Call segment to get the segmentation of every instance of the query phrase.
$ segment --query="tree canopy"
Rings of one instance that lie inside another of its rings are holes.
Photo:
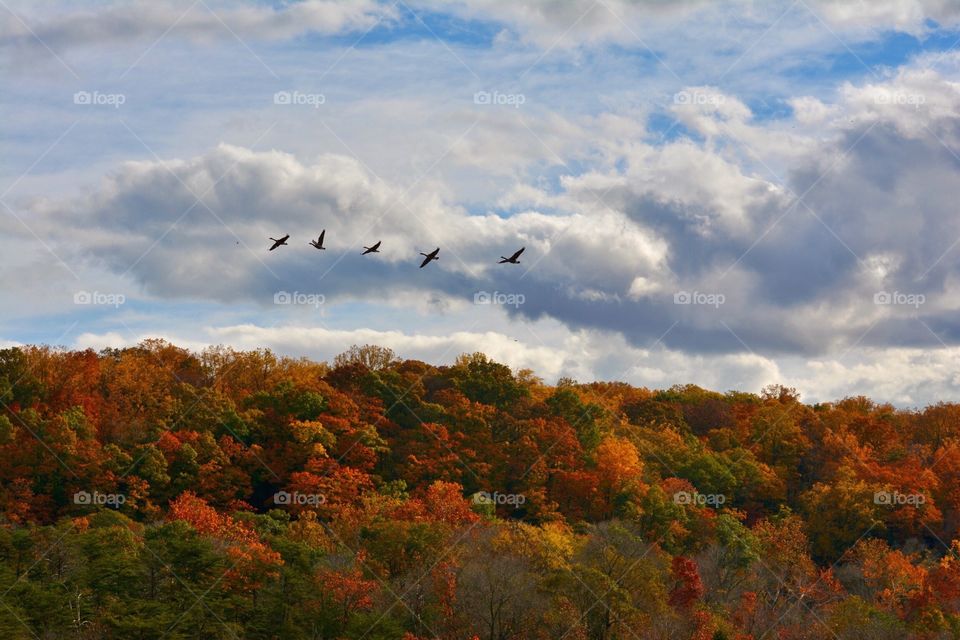
[[[157,340],[100,353],[27,346],[0,350],[0,636],[6,638],[287,638],[443,640],[734,638],[960,638],[960,406],[945,402],[919,410],[901,410],[860,397],[807,406],[793,389],[774,385],[757,394],[709,391],[690,384],[657,391],[601,382],[545,384],[530,371],[514,371],[481,353],[465,354],[448,367],[401,359],[387,348],[355,345],[328,365],[257,350],[244,352],[218,346],[197,354]]]

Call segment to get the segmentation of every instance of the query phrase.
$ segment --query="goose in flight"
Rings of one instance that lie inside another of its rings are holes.
[[[526,247],[522,247],[521,249],[517,251],[509,258],[502,256],[498,264],[510,263],[511,264],[519,264],[518,258],[524,251]]]
[[[382,241],[378,241],[377,243],[370,247],[364,247],[365,251],[361,255],[366,255],[370,253],[379,253],[379,248]]]
[[[438,252],[441,250],[438,248],[428,254],[422,252],[419,254],[426,257],[420,266],[421,269],[434,260],[439,260]]]
[[[280,239],[268,238],[275,243],[272,246],[268,251],[272,251],[281,246],[287,245],[287,241],[290,237],[289,233]]]
[[[325,234],[325,228],[319,236],[318,240],[311,240],[309,244],[318,250],[325,250],[325,247],[323,245]]]

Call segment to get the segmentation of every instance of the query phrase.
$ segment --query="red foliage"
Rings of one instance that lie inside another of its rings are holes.
[[[668,601],[670,605],[680,609],[687,609],[704,594],[704,588],[700,578],[696,563],[690,559],[675,555],[671,564],[671,576],[675,583],[669,594]]]
[[[256,533],[246,525],[218,512],[204,501],[191,492],[185,492],[169,504],[169,518],[187,522],[200,533],[227,542],[227,553],[231,560],[231,568],[225,576],[225,582],[236,587],[241,591],[252,592],[258,590],[266,579],[274,577],[278,574],[277,568],[284,563],[280,555],[261,541]]]

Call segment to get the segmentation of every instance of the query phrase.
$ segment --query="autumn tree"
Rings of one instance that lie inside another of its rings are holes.
[[[379,371],[387,368],[396,362],[396,355],[390,348],[367,344],[362,346],[353,345],[345,352],[338,355],[334,358],[334,366],[339,368],[354,365],[361,365],[371,371]]]

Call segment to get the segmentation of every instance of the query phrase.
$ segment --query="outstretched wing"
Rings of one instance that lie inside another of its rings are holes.
[[[373,250],[378,250],[380,246],[382,241],[379,241],[370,248]]]
[[[421,269],[431,262],[433,258],[432,255],[427,255],[423,261],[420,266]]]
[[[514,253],[510,259],[510,261],[514,261],[518,259],[520,255],[524,252],[525,248],[526,247],[522,247],[521,249]]]
[[[318,244],[322,246],[324,241],[325,235],[325,228],[321,233],[319,237]]]

